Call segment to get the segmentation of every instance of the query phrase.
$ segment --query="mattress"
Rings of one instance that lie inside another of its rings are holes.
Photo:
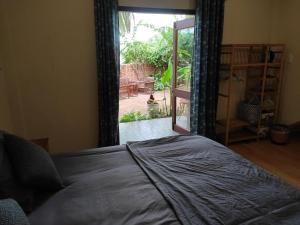
[[[248,225],[253,224],[300,224],[300,197],[299,190],[291,187],[272,175],[236,154],[222,145],[203,137],[195,136],[178,136],[133,143],[126,145],[88,150],[73,154],[58,156],[53,158],[66,187],[52,196],[32,213],[28,216],[32,225],[124,225],[151,224],[164,225],[195,224],[199,225],[238,224]]]
[[[55,194],[32,213],[29,216],[30,224],[35,225],[133,225],[137,224],[180,225],[174,213],[162,196],[144,173],[136,163],[127,150],[125,145],[122,146],[112,147],[90,150],[79,153],[55,157],[53,158],[58,170],[62,177],[66,188]]]

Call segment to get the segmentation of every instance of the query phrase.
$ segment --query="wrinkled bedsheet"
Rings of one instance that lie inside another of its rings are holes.
[[[299,190],[286,184],[276,177],[241,157],[222,145],[203,137],[197,136],[177,136],[153,140],[132,143],[128,143],[128,149],[131,153],[133,157],[169,204],[176,214],[177,217],[183,225],[251,225],[273,225],[277,224],[296,225],[300,224],[300,194]]]

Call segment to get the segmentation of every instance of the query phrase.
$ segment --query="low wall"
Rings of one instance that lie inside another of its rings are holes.
[[[154,74],[155,70],[155,69],[152,65],[146,64],[122,64],[120,67],[120,78],[127,78],[131,81],[134,81],[143,80],[143,78],[147,77]]]

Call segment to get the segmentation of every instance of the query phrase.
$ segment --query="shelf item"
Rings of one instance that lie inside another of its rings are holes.
[[[233,44],[222,46],[221,56],[220,77],[220,86],[223,85],[219,93],[219,108],[223,108],[222,115],[218,114],[222,119],[217,121],[217,132],[219,137],[223,140],[225,145],[235,142],[245,140],[258,139],[263,136],[268,128],[277,118],[278,107],[284,60],[285,45],[281,44]],[[241,103],[250,106],[244,110],[240,110]],[[237,118],[234,117],[235,108],[236,110]],[[254,103],[251,99],[256,99]]]

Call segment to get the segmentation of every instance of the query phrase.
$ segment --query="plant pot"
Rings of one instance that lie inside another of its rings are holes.
[[[271,127],[270,134],[271,141],[276,144],[286,144],[288,143],[289,135],[290,132],[288,126],[280,124],[276,124]]]
[[[149,111],[155,110],[153,111],[159,111],[159,104],[147,104],[148,110]]]
[[[155,103],[157,104],[151,103],[149,104],[148,102],[147,104],[149,116],[151,118],[157,118],[159,114],[159,104]]]

